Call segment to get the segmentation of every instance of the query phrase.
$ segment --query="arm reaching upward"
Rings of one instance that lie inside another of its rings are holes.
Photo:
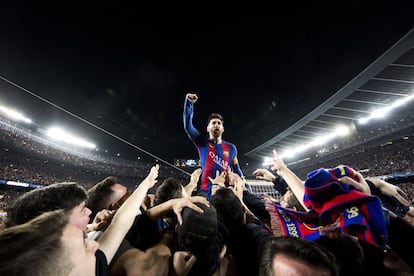
[[[262,168],[261,168],[254,170],[253,174],[256,178],[256,179],[261,180],[268,181],[266,182],[271,182],[275,181],[276,177],[275,175],[274,175],[266,169]]]
[[[388,195],[393,196],[402,204],[408,206],[410,206],[410,202],[407,200],[408,198],[407,194],[399,187],[383,180],[374,178],[368,178],[381,192]]]
[[[190,182],[185,186],[185,190],[189,197],[190,196],[191,196],[193,191],[194,191],[197,186],[197,184],[200,178],[202,172],[201,168],[197,168],[199,169],[194,170],[192,174],[191,175]]]
[[[183,114],[183,118],[184,128],[189,138],[197,145],[199,140],[201,136],[200,132],[194,127],[192,121],[193,121],[194,109],[194,103],[198,100],[198,96],[195,94],[188,93],[185,98]]]
[[[304,208],[308,210],[304,204],[303,201],[304,193],[305,189],[304,186],[304,182],[293,172],[288,168],[280,157],[277,151],[273,149],[273,160],[271,164],[271,169],[284,179],[289,186],[292,192],[296,197]]]
[[[141,203],[145,197],[147,192],[157,181],[159,166],[158,164],[151,168],[150,172],[146,178],[141,183],[138,187],[122,205],[115,214],[112,221],[99,239],[100,244],[99,248],[105,253],[108,263],[110,263],[121,242],[132,225],[135,218],[139,211]]]
[[[153,207],[147,211],[147,215],[150,219],[154,221],[160,218],[168,212],[168,211],[173,210],[177,217],[178,222],[182,225],[182,219],[181,212],[185,207],[189,207],[197,212],[201,213],[204,211],[194,203],[201,203],[209,207],[209,202],[205,197],[199,196],[194,196],[192,197],[188,197],[171,199],[165,202],[160,204]]]

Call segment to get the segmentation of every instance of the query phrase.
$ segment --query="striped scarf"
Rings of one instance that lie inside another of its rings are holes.
[[[265,207],[268,212],[270,216],[270,227],[272,232],[274,236],[291,236],[303,238],[309,240],[314,240],[320,237],[321,234],[320,231],[322,227],[319,226],[319,222],[318,216],[313,213],[297,212],[291,209],[285,208],[275,203],[269,201],[265,201]]]
[[[380,199],[378,197],[365,194],[356,190],[350,185],[338,182],[337,178],[334,174],[342,176],[348,172],[350,177],[355,178],[351,174],[353,171],[344,166],[337,171],[333,170],[333,173],[323,168],[310,172],[305,182],[305,188],[304,203],[307,208],[319,214],[320,223],[327,225],[338,222],[342,232],[347,233],[378,247],[385,247],[387,240],[387,236],[386,225]]]

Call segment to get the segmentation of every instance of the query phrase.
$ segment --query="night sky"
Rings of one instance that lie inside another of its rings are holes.
[[[213,112],[221,113],[225,120],[224,139],[236,144],[241,162],[249,162],[243,154],[273,137],[306,115],[347,83],[414,27],[414,17],[407,1],[374,8],[351,1],[341,6],[324,8],[330,11],[321,11],[319,7],[295,7],[278,9],[262,7],[257,13],[247,7],[241,12],[199,7],[193,11],[147,9],[111,4],[91,7],[47,6],[24,5],[2,10],[0,20],[0,75],[91,123],[116,135],[157,156],[170,162],[175,158],[197,158],[197,152],[183,130],[182,117],[183,101],[186,93],[192,91],[200,95],[196,104],[194,123],[201,132],[205,132],[207,116]],[[28,93],[0,80],[1,102],[18,107],[42,125],[58,122],[76,130],[97,143],[99,147],[129,158],[145,157],[145,154]]]

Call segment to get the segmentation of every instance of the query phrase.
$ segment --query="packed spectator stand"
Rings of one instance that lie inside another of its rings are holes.
[[[32,130],[24,127],[4,118],[0,122],[0,139],[2,147],[1,168],[2,166],[2,180],[45,185],[61,182],[76,182],[88,188],[110,175],[115,175],[130,189],[134,189],[139,182],[143,179],[152,165],[146,162],[125,160],[120,158],[106,157],[93,152],[87,152],[54,143]],[[401,186],[413,201],[414,191],[413,177],[414,173],[414,134],[409,134],[402,137],[391,133],[390,137],[395,140],[384,143],[370,143],[370,147],[363,145],[352,147],[342,155],[332,154],[327,158],[321,156],[308,164],[293,165],[292,168],[301,179],[306,179],[306,174],[316,168],[322,167],[326,168],[333,167],[339,164],[346,164],[361,172],[366,177],[377,177],[388,180]],[[25,191],[21,189],[2,189],[1,209],[5,210],[14,197]],[[190,176],[169,166],[161,166],[161,170],[167,175],[175,176],[186,183]],[[255,167],[243,167],[248,181]]]
[[[108,176],[114,175],[131,190],[135,189],[137,184],[145,177],[152,164],[140,161],[132,161],[114,157],[110,158],[92,152],[88,152],[77,150],[51,142],[44,137],[30,129],[24,127],[12,121],[3,118],[0,122],[0,140],[2,153],[0,163],[2,170],[2,174],[0,178],[3,182],[10,181],[21,183],[29,183],[35,185],[45,186],[50,184],[62,182],[75,182],[83,186],[87,189]],[[2,196],[0,200],[0,210],[6,210],[11,201],[29,189],[20,186],[0,185],[0,192]],[[173,175],[187,182],[190,176],[169,166],[161,166],[160,170],[166,175]]]

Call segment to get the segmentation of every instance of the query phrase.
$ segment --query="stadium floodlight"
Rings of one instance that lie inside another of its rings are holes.
[[[350,134],[351,133],[351,129],[348,126],[344,125],[339,125],[335,128],[334,133],[338,136],[346,136]]]
[[[358,119],[358,123],[361,125],[367,124],[370,120],[370,118],[369,117],[366,117]]]
[[[383,108],[382,108],[372,111],[368,117],[360,118],[358,121],[359,124],[364,124],[368,123],[371,119],[379,119],[383,118],[393,110],[404,105],[408,102],[414,99],[414,94],[412,95],[408,95],[395,101],[389,105]]]
[[[20,112],[14,109],[9,108],[4,106],[0,106],[0,111],[7,117],[15,121],[21,121],[29,124],[32,123],[32,120],[24,115]]]
[[[62,142],[76,146],[88,148],[92,149],[96,148],[96,145],[84,139],[71,134],[61,128],[57,127],[52,127],[47,130],[46,135],[55,140],[62,141]]]
[[[264,157],[264,162],[262,164],[263,166],[267,166],[271,164],[273,160],[273,158],[271,157]]]
[[[310,142],[310,147],[324,146],[328,142],[336,137],[338,135],[334,132],[332,132],[327,134],[321,135],[313,139],[314,140]]]
[[[317,147],[321,147],[325,145],[330,141],[337,137],[349,135],[351,132],[351,128],[345,125],[339,125],[331,132],[326,134],[320,135],[316,137],[311,141],[309,143],[296,146],[293,148],[283,149],[280,155],[281,158],[283,159],[287,158],[288,159],[294,158],[297,155],[306,151],[311,148]],[[265,157],[263,165],[267,165],[271,163],[272,159],[269,157]]]
[[[287,149],[282,152],[281,151],[280,158],[284,159],[285,158],[292,158],[296,155],[297,151],[293,149],[289,148],[291,149]]]

